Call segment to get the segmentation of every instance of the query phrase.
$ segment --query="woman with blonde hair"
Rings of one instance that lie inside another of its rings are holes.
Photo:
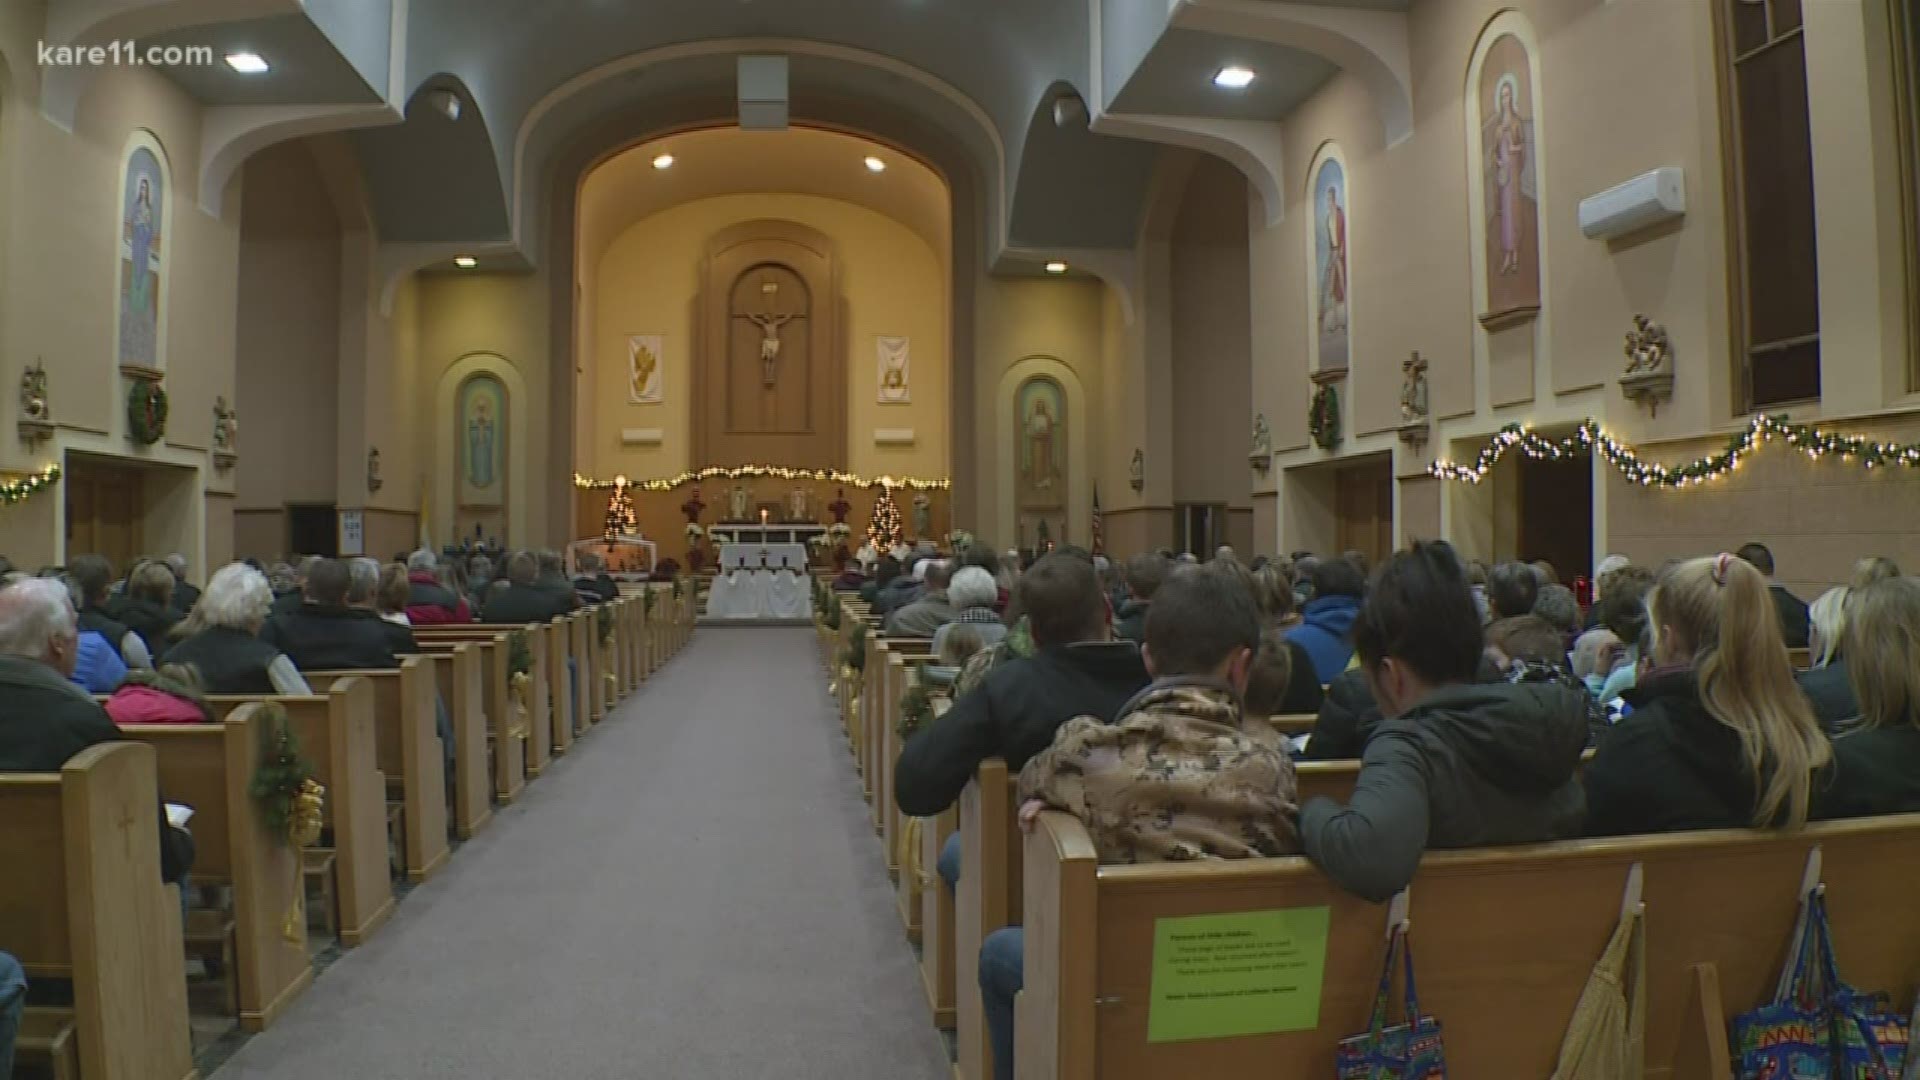
[[[1860,559],[1854,565],[1849,585],[1853,589],[1860,589],[1877,581],[1902,576],[1900,568],[1893,560],[1884,557],[1873,556]]]
[[[1834,781],[1821,795],[1819,817],[1844,817],[1920,811],[1920,662],[1920,581],[1895,575],[1854,590],[1849,603],[1845,647],[1848,669],[1859,704],[1859,724],[1833,741],[1836,770]]]
[[[1679,563],[1665,570],[1646,597],[1653,666],[1626,696],[1634,711],[1606,733],[1585,773],[1590,836],[1746,826],[1797,827],[1809,819],[1813,792],[1827,780],[1833,750],[1794,680],[1766,578],[1750,564],[1724,553]]]
[[[1852,589],[1837,586],[1823,594],[1809,606],[1809,639],[1810,669],[1796,673],[1796,680],[1812,705],[1816,717],[1830,733],[1858,715],[1858,706],[1850,680],[1842,645],[1848,620]]]

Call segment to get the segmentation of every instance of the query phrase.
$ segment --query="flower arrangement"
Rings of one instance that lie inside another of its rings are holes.
[[[697,543],[705,534],[705,529],[697,523],[693,522],[688,522],[685,526],[685,533],[689,543]]]
[[[949,550],[958,553],[963,553],[974,545],[975,539],[972,532],[957,529],[948,533],[945,538]]]
[[[828,528],[827,534],[836,540],[844,540],[852,534],[852,527],[843,521],[837,521]]]

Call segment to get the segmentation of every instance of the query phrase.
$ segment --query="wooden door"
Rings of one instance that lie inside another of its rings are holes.
[[[1370,565],[1377,565],[1393,551],[1392,479],[1390,462],[1384,461],[1353,466],[1341,471],[1335,481],[1338,546],[1341,553],[1356,550],[1366,555]]]
[[[1525,561],[1546,560],[1552,564],[1564,583],[1589,572],[1593,564],[1592,534],[1593,528],[1592,463],[1590,457],[1583,456],[1559,460],[1521,458],[1518,462],[1518,556]]]
[[[142,477],[139,469],[102,463],[77,456],[70,461],[65,475],[66,501],[66,557],[69,561],[78,554],[98,554],[106,556],[118,572],[142,552]]]

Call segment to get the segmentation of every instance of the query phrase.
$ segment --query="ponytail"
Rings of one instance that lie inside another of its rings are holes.
[[[1752,565],[1725,553],[1715,557],[1690,560],[1669,569],[1648,599],[1654,624],[1672,627],[1692,648],[1701,697],[1708,714],[1740,736],[1745,761],[1757,792],[1754,825],[1798,827],[1808,819],[1813,772],[1831,761],[1831,748],[1793,678],[1778,619],[1765,578]]]

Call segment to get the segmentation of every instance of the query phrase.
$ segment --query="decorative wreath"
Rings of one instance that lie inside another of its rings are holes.
[[[532,667],[532,653],[526,630],[514,630],[509,636],[508,657],[508,677],[521,674],[530,674]]]
[[[899,703],[899,717],[896,722],[896,731],[904,743],[934,719],[932,697],[927,687],[915,683],[904,692]]]
[[[127,403],[128,431],[135,442],[149,446],[158,442],[164,437],[168,411],[168,396],[158,380],[144,377],[132,380]]]
[[[604,646],[612,646],[615,635],[615,619],[612,609],[603,604],[597,607],[596,616],[596,628],[599,641]]]
[[[857,675],[864,669],[867,626],[864,622],[854,626],[841,657],[842,665]]]
[[[1333,448],[1340,440],[1339,404],[1336,389],[1331,383],[1318,388],[1311,401],[1308,420],[1309,434],[1317,446],[1324,450]]]

